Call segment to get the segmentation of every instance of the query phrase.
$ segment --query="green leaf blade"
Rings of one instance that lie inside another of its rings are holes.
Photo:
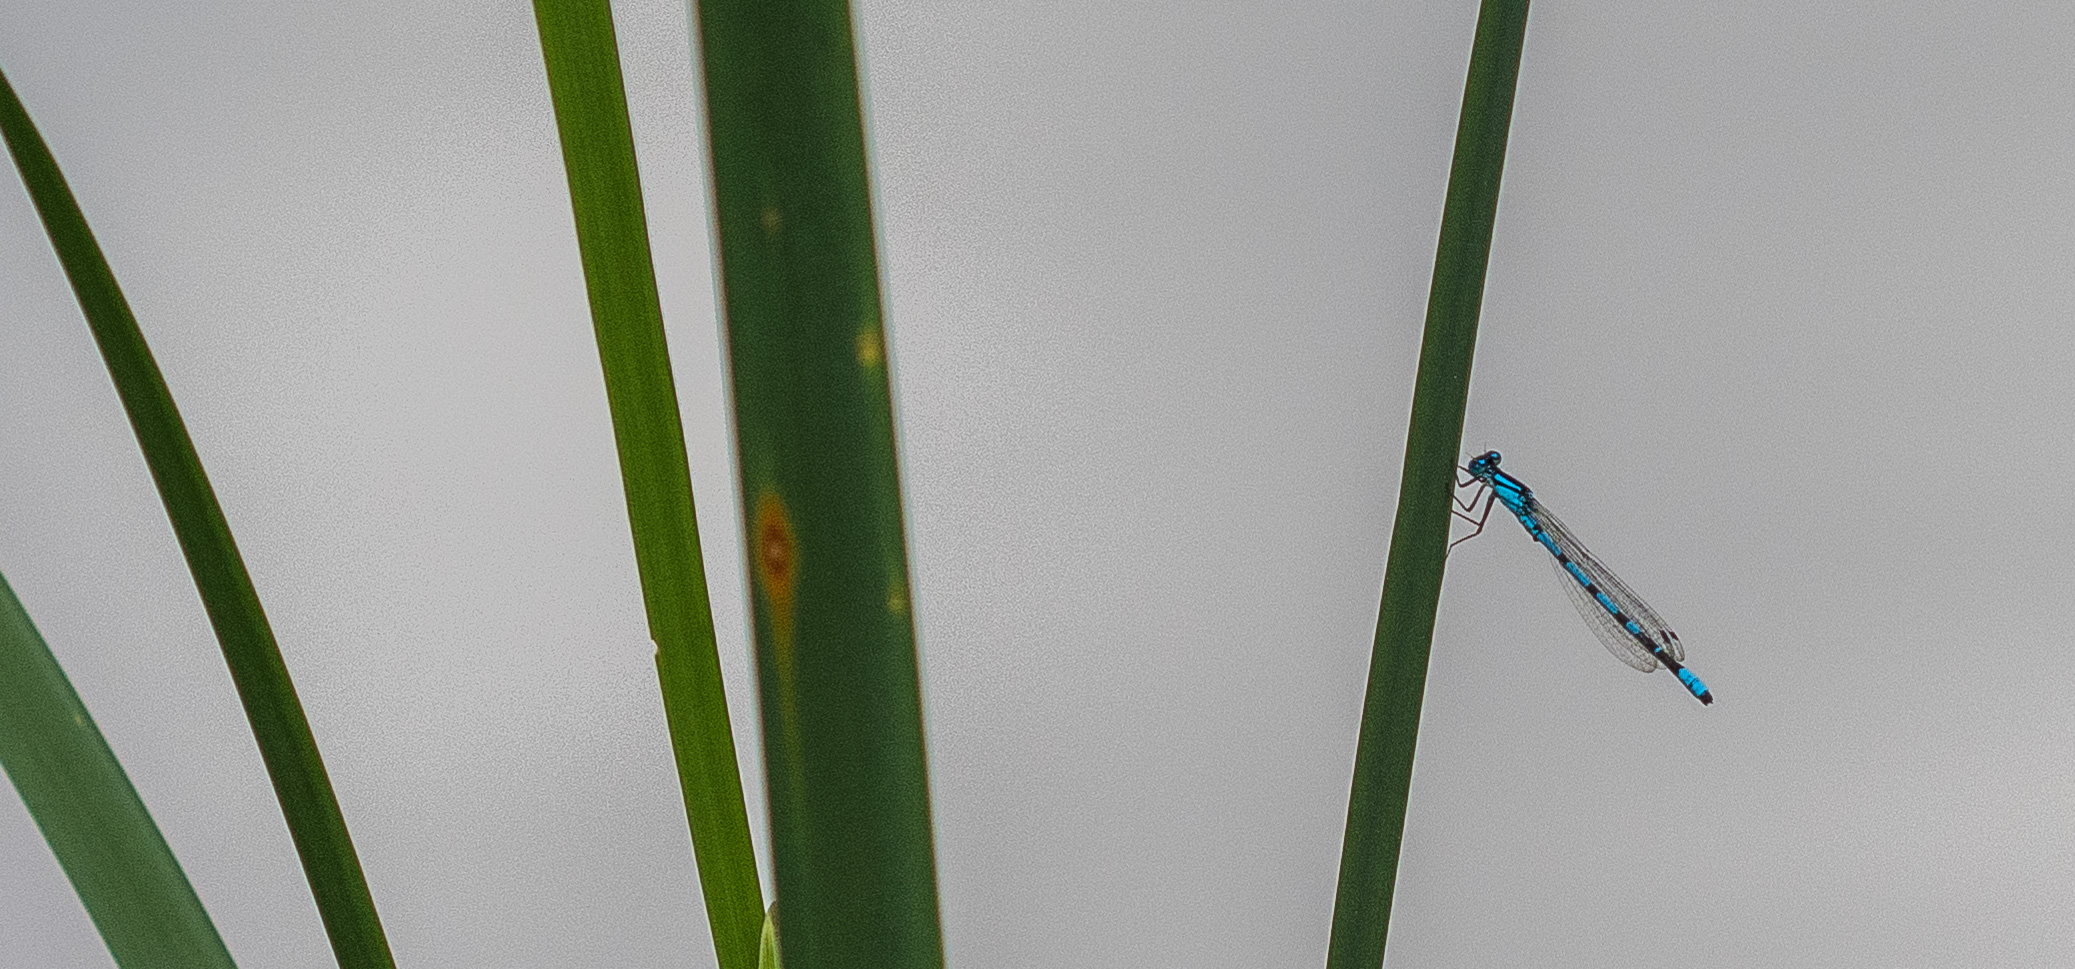
[[[741,492],[747,536],[777,899],[783,910],[782,949],[791,969],[935,969],[943,964],[916,649],[854,42],[849,7],[843,0],[698,0],[696,17],[702,57]]]
[[[774,902],[766,912],[760,938],[757,969],[782,969],[782,960],[777,937],[776,906]]]
[[[344,969],[393,969],[394,963],[335,796],[280,651],[226,521],[175,404],[116,280],[57,164],[10,85],[0,73],[0,129],[77,298],[127,414],[221,648],[340,966]]]
[[[8,583],[0,575],[0,765],[19,792],[118,965],[126,969],[233,969],[233,962],[214,925],[130,781]]]
[[[715,639],[683,434],[656,287],[632,134],[608,0],[536,0],[535,12],[567,173],[579,245],[618,452],[637,562],[675,756],[716,955],[721,969],[751,969],[756,963],[764,910]]]
[[[1409,424],[1398,511],[1394,523],[1354,769],[1327,961],[1328,969],[1373,969],[1383,962],[1426,677],[1442,579],[1472,361],[1528,10],[1528,0],[1483,0],[1474,41],[1442,223]]]

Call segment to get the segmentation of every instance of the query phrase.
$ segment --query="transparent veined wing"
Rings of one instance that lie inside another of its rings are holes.
[[[1631,667],[1642,672],[1653,672],[1660,666],[1654,656],[1645,650],[1552,556],[1551,560],[1558,581],[1578,612],[1605,648],[1619,660]]]
[[[1663,645],[1674,660],[1684,662],[1683,648],[1676,634],[1656,612],[1587,549],[1566,526],[1537,501],[1534,510],[1535,518],[1552,540],[1609,599],[1653,640]],[[1559,580],[1577,610],[1606,648],[1618,659],[1639,671],[1650,672],[1660,668],[1657,659],[1641,644],[1552,556]]]

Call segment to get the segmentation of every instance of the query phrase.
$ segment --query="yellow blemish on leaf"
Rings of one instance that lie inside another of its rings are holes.
[[[762,210],[760,222],[767,236],[775,236],[783,226],[783,218],[776,206],[767,206]]]
[[[888,612],[895,615],[905,614],[909,607],[909,599],[905,583],[897,582],[889,586],[886,605]]]
[[[869,325],[859,331],[856,338],[856,357],[860,365],[868,368],[880,365],[884,358],[882,339],[878,327]]]

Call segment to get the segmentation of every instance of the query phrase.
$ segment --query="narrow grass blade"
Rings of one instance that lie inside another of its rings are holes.
[[[722,969],[754,969],[764,910],[723,684],[702,561],[688,463],[655,282],[629,117],[608,0],[535,0],[535,11],[569,181],[575,223],[616,440],[635,552],[694,849],[717,958]]]
[[[120,289],[53,157],[5,77],[0,74],[0,129],[77,298],[131,423],[224,654],[335,953],[342,969],[393,969],[393,963],[361,869],[315,743],[278,648],[225,519],[167,387]]]
[[[234,964],[212,922],[121,766],[5,579],[0,576],[0,764],[26,804],[118,965],[126,969],[232,969]]]
[[[775,901],[766,913],[760,938],[757,969],[782,969],[782,961],[778,947],[776,917],[776,906]]]
[[[1475,35],[1441,229],[1409,426],[1399,503],[1389,554],[1356,757],[1327,963],[1329,969],[1374,969],[1383,959],[1448,534],[1448,524],[1478,321],[1528,9],[1527,0],[1483,0]]]
[[[711,156],[757,652],[782,952],[791,969],[917,969],[942,966],[916,652],[852,27],[845,0],[697,0]]]

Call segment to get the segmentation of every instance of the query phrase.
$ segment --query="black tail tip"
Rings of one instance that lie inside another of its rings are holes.
[[[1703,705],[1711,705],[1715,702],[1710,692],[1702,692],[1696,696]]]

